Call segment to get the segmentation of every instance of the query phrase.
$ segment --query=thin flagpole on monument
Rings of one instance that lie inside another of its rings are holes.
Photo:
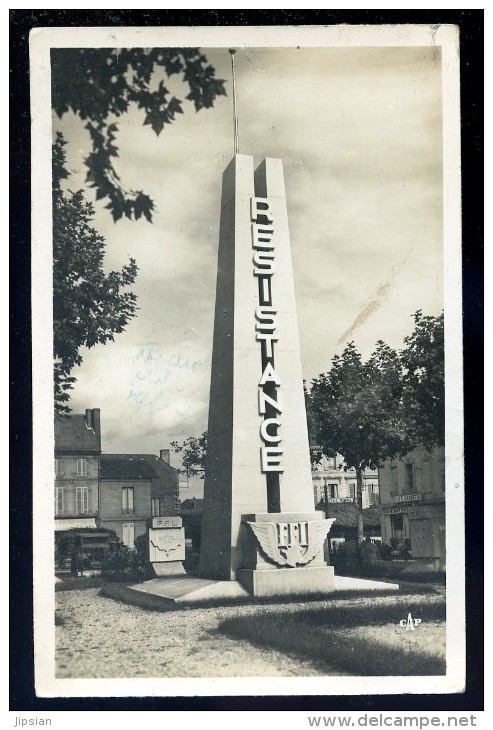
[[[233,91],[233,99],[234,121],[234,155],[239,154],[239,145],[238,122],[237,108],[236,87],[235,67],[234,56],[237,50],[233,49],[229,49],[229,53],[231,54],[232,69]]]

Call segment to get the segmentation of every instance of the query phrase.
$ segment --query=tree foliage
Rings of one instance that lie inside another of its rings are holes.
[[[435,444],[443,445],[445,441],[445,384],[444,361],[444,317],[443,312],[437,317],[423,315],[420,309],[414,315],[414,330],[404,341],[405,346],[401,353],[401,358],[403,389],[403,409],[405,416],[408,444],[410,448],[421,443],[429,449]]]
[[[311,421],[316,423],[315,439],[325,454],[338,453],[344,456],[346,467],[358,469],[376,468],[379,460],[391,452],[397,453],[401,445],[401,435],[396,427],[400,411],[400,397],[402,389],[399,376],[398,354],[382,342],[377,343],[377,349],[365,364],[352,342],[345,347],[343,354],[334,356],[330,371],[313,380],[309,398],[309,407],[312,414]],[[389,418],[388,414],[397,410],[398,416]]]
[[[165,78],[180,74],[189,91],[185,98],[193,103],[196,111],[212,107],[217,96],[226,94],[223,80],[215,78],[215,71],[198,48],[111,49],[107,48],[58,48],[51,51],[52,107],[60,119],[69,109],[85,122],[91,139],[92,151],[85,160],[87,168],[87,183],[96,190],[96,199],[105,199],[115,222],[124,216],[137,220],[143,216],[151,223],[155,203],[141,190],[129,190],[125,189],[114,167],[114,161],[118,156],[117,136],[118,126],[114,120],[120,118],[133,106],[144,111],[144,125],[149,125],[157,135],[183,111],[183,100],[171,95],[165,84]]]
[[[342,354],[334,356],[331,369],[314,380],[308,397],[309,425],[316,427],[313,436],[325,455],[338,453],[343,456],[346,469],[354,468],[356,472],[356,503],[360,513],[362,508],[363,473],[366,468],[375,469],[380,460],[399,452],[402,444],[402,434],[400,430],[400,404],[402,389],[399,373],[399,360],[396,352],[379,340],[376,350],[365,364],[352,342],[347,345]],[[363,540],[363,522],[359,513],[358,526],[358,538]]]
[[[138,269],[135,260],[130,258],[129,263],[123,266],[120,272],[112,271],[107,274],[103,270],[105,239],[90,225],[94,212],[92,205],[84,199],[82,191],[63,192],[61,182],[69,176],[65,167],[64,138],[59,132],[53,147],[53,299],[55,414],[68,414],[69,393],[77,379],[71,374],[74,367],[82,363],[81,346],[90,347],[113,340],[116,333],[121,333],[136,311],[136,296],[131,292],[122,290],[135,281]]]
[[[444,383],[443,314],[438,317],[424,316],[420,310],[414,314],[414,331],[404,341],[404,348],[398,353],[380,340],[377,344],[375,351],[365,363],[352,342],[348,344],[341,355],[334,356],[330,370],[312,381],[311,389],[306,394],[308,425],[312,440],[320,447],[319,455],[339,453],[343,456],[346,469],[355,468],[357,480],[357,506],[361,511],[363,472],[366,468],[374,469],[386,459],[406,453],[420,444],[430,448],[434,444],[444,444]],[[359,525],[359,539],[362,539],[362,521]]]
[[[176,441],[170,443],[175,453],[182,453],[182,458],[183,472],[189,477],[194,475],[198,475],[203,479],[205,475],[207,452],[208,432],[204,431],[200,437],[189,436],[181,445]]]
[[[334,356],[331,369],[312,381],[311,390],[306,393],[309,428],[313,439],[320,443],[326,453],[337,452],[344,456],[348,468],[376,468],[383,459],[407,451],[421,444],[429,448],[435,444],[443,445],[445,429],[444,392],[444,315],[425,317],[419,309],[413,316],[415,330],[404,339],[404,348],[397,352],[381,341],[377,343],[376,349],[367,362],[363,362],[353,343],[348,344],[341,355]]]

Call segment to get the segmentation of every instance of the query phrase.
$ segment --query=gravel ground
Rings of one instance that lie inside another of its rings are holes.
[[[385,624],[379,627],[371,627],[372,636],[381,642],[390,646],[398,646],[404,649],[410,649],[420,652],[425,652],[438,655],[445,659],[446,649],[445,622],[434,621],[423,624],[413,631],[404,629],[397,625],[391,624]],[[345,636],[350,640],[351,636],[364,636],[368,630],[365,626],[356,628],[342,629],[337,632]]]
[[[61,678],[123,678],[240,677],[280,677],[345,676],[343,672],[328,667],[323,671],[308,661],[267,648],[263,649],[225,636],[217,631],[221,620],[259,611],[256,605],[206,608],[185,608],[161,613],[123,604],[99,595],[99,588],[56,592],[57,616],[63,624],[56,627],[56,677]],[[414,632],[407,632],[394,627],[372,627],[372,636],[392,642],[409,642],[417,649],[422,646],[439,650],[445,646],[445,625],[437,623],[421,626]],[[263,606],[260,610],[297,611],[303,608],[303,603]],[[372,597],[372,601],[403,601],[403,619],[410,596]],[[334,606],[355,604],[357,599],[337,602]],[[436,601],[438,597],[431,594],[419,599]],[[348,636],[364,629],[347,629]],[[318,604],[310,601],[310,608],[316,608]]]

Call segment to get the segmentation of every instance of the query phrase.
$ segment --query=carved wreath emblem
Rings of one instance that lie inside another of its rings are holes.
[[[287,523],[275,522],[247,522],[256,537],[262,551],[269,560],[280,566],[294,567],[307,564],[312,561],[322,548],[325,539],[335,519]]]

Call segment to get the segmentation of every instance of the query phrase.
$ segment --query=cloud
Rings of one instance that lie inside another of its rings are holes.
[[[257,164],[263,156],[282,157],[284,165],[304,377],[308,380],[329,368],[331,358],[345,344],[340,342],[362,311],[367,313],[351,336],[366,356],[379,338],[397,347],[412,328],[411,313],[418,308],[435,315],[442,309],[442,196],[441,87],[440,59],[433,48],[410,48],[242,49],[237,52],[240,152],[253,155]],[[201,433],[207,424],[222,173],[233,153],[232,98],[218,97],[213,108],[195,113],[191,105],[157,137],[142,122],[142,113],[133,111],[119,121],[119,173],[127,186],[145,190],[157,202],[154,223],[121,221],[116,226],[101,202],[96,204],[95,225],[107,240],[106,267],[119,268],[130,254],[138,260],[139,274],[135,287],[140,307],[137,318],[112,343],[85,353],[73,400],[74,411],[100,406],[102,410],[103,446],[106,451],[157,451],[170,441]],[[73,187],[84,186],[84,158],[88,150],[87,135],[79,121],[68,115],[59,124],[69,140],[68,153]],[[204,49],[219,78],[230,79],[230,59],[227,49]],[[151,357],[145,368],[138,358],[141,350]],[[179,80],[173,79],[173,92],[178,94]]]

